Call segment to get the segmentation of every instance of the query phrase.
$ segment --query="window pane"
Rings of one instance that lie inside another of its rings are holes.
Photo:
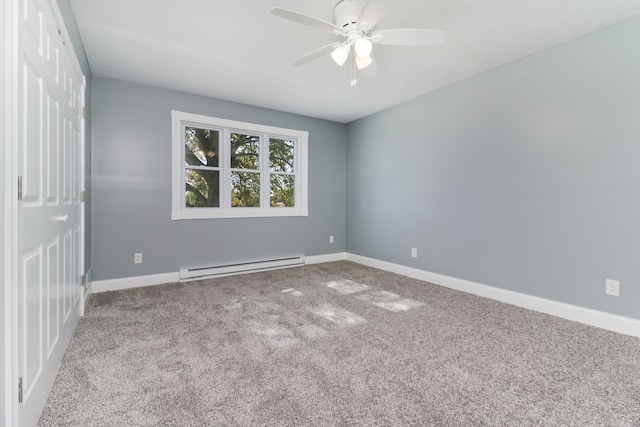
[[[186,190],[185,193],[185,207],[220,207],[220,172],[216,170],[201,170],[185,169],[185,175]]]
[[[291,175],[272,174],[270,179],[271,183],[270,192],[271,195],[270,200],[270,206],[275,207],[295,207],[295,192],[294,181],[295,177]]]
[[[233,133],[231,135],[231,168],[242,169],[258,170],[260,161],[259,144],[260,141],[258,136],[245,134]]]
[[[185,163],[188,165],[202,166],[219,167],[219,160],[218,160],[220,132],[213,130],[190,127],[185,127]]]
[[[260,173],[254,173],[232,172],[231,176],[232,182],[232,186],[231,203],[232,207],[260,207]]]
[[[294,172],[294,153],[295,141],[271,138],[269,141],[269,166],[271,171],[278,172]]]

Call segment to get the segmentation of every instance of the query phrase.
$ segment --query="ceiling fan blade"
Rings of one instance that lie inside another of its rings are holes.
[[[279,8],[275,8],[271,10],[272,14],[291,21],[308,26],[319,29],[324,30],[334,30],[336,29],[342,32],[342,29],[334,24],[320,19],[297,12],[285,9]]]
[[[430,29],[410,29],[390,29],[374,31],[371,35],[371,39],[373,43],[385,45],[419,46],[431,46],[440,45],[444,43],[447,33],[446,31]],[[377,41],[380,37],[382,37],[381,40]]]
[[[289,64],[291,66],[298,66],[304,64],[320,57],[331,52],[334,48],[343,43],[336,42],[329,45],[324,46],[309,53],[301,57]]]
[[[369,0],[362,9],[360,13],[358,18],[358,22],[366,22],[367,24],[365,28],[360,28],[364,31],[367,31],[374,27],[381,19],[385,16],[389,9],[389,0]]]
[[[370,57],[372,61],[367,67],[360,69],[359,70],[364,77],[366,78],[370,78],[376,76],[378,73],[377,65],[374,57],[371,53]]]

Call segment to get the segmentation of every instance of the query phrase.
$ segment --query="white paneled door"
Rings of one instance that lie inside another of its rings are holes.
[[[83,122],[84,79],[76,60],[68,48],[57,14],[55,0],[12,0],[16,6],[14,22],[17,33],[14,75],[16,102],[15,127],[18,185],[16,255],[15,265],[17,313],[16,364],[19,390],[17,416],[20,426],[36,425],[68,342],[80,317],[83,228],[81,195],[83,174]]]

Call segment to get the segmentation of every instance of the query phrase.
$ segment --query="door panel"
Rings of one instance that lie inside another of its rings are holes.
[[[75,126],[73,126],[72,131],[72,148],[71,152],[72,158],[72,167],[73,175],[71,181],[72,185],[72,189],[71,193],[73,204],[78,204],[79,203],[81,187],[80,146],[81,140],[80,133],[79,129]]]
[[[22,355],[24,367],[23,376],[23,397],[28,399],[42,371],[42,313],[41,309],[42,299],[42,244],[37,247],[25,250],[22,261],[23,278],[20,284],[20,294],[22,298],[22,303],[19,308],[19,315],[23,323],[22,331],[24,338],[19,349]]]
[[[31,37],[37,52],[42,52],[42,29],[43,25],[41,11],[35,0],[26,0],[21,3],[23,25],[25,29],[24,35]]]
[[[42,78],[34,67],[30,62],[28,58],[25,58],[23,67],[24,73],[24,101],[25,107],[23,113],[24,117],[23,140],[23,148],[24,152],[23,161],[23,204],[26,206],[37,206],[41,205],[42,185],[42,153],[43,149],[42,132]]]
[[[64,121],[64,137],[63,160],[63,204],[69,204],[71,200],[71,172],[70,168],[71,160],[71,141],[73,133],[72,132],[72,124],[65,116]]]
[[[47,187],[47,197],[46,202],[49,207],[59,203],[58,197],[59,193],[59,142],[59,104],[53,94],[49,93],[47,97],[47,110],[48,114],[47,127],[47,164],[48,168]]]
[[[63,236],[63,255],[64,253],[62,269],[63,267],[63,298],[62,302],[63,310],[63,317],[65,323],[71,313],[72,308],[72,262],[73,264],[71,245],[71,230]]]
[[[57,344],[59,336],[59,324],[58,320],[60,315],[58,302],[59,298],[59,269],[60,265],[59,252],[59,237],[57,236],[47,245],[47,267],[46,298],[47,308],[46,312],[47,318],[47,357],[49,357]]]
[[[46,47],[47,51],[46,55],[46,59],[48,62],[51,75],[55,84],[59,84],[59,42],[57,42],[56,38],[52,38],[50,34],[47,34],[46,39]]]
[[[80,290],[81,284],[81,272],[79,263],[80,259],[81,236],[82,236],[81,230],[79,226],[75,226],[72,232],[73,236],[72,243],[72,258],[71,256],[72,264],[73,283],[72,290],[72,305],[77,307],[78,300],[81,294]]]

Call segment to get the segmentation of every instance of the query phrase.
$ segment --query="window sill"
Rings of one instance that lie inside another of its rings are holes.
[[[207,219],[236,218],[282,217],[308,216],[308,210],[289,208],[270,208],[266,209],[256,208],[236,208],[230,209],[208,208],[193,208],[193,210],[179,211],[172,211],[171,220]]]

